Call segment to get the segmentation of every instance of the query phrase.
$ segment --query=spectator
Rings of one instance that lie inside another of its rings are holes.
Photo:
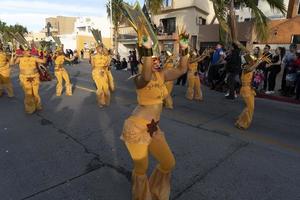
[[[81,56],[81,59],[85,58],[84,57],[84,50],[82,48],[80,52]]]
[[[281,91],[282,95],[286,96],[288,93],[288,91],[286,87],[286,80],[288,69],[289,68],[291,68],[293,64],[296,59],[297,44],[291,44],[289,48],[289,52],[285,55],[282,62],[283,68],[283,74],[281,84]]]
[[[268,62],[264,61],[262,62],[261,62],[257,68],[258,70],[262,70],[264,74],[264,81],[263,90],[265,91],[267,90],[268,80],[268,72],[269,72],[266,66]],[[263,56],[267,56],[270,59],[272,59],[272,54],[270,52],[270,48],[271,48],[268,44],[266,45],[265,46],[263,52]]]
[[[122,69],[121,66],[121,62],[119,57],[117,57],[115,65],[116,69],[117,70],[121,70]]]
[[[296,78],[296,98],[294,99],[299,100],[300,98],[300,50],[298,50],[296,54],[297,57],[295,62],[294,63],[296,70],[297,77]]]
[[[266,91],[266,94],[272,94],[276,93],[274,91],[276,84],[276,78],[278,74],[281,70],[281,66],[282,60],[283,57],[285,52],[283,48],[279,47],[275,49],[275,54],[272,59],[272,63],[269,65],[270,64],[265,65],[268,67],[269,74],[268,81],[268,91]]]
[[[136,51],[129,51],[130,55],[129,56],[129,61],[131,70],[131,74],[134,75],[138,73],[137,71],[138,67],[138,63],[136,53]]]
[[[74,50],[74,58],[73,63],[75,64],[79,64],[79,56],[77,50]]]
[[[227,73],[227,82],[229,90],[229,94],[225,97],[228,99],[235,99],[236,78],[239,74],[241,69],[241,58],[240,53],[241,51],[237,45],[238,44],[232,43],[232,48],[229,53],[229,54],[226,58],[226,67],[225,69]]]
[[[261,52],[260,47],[255,47],[253,51],[253,56],[257,59],[261,57]]]
[[[223,49],[222,44],[218,43],[216,46],[216,47],[211,60],[211,64],[209,68],[208,75],[208,80],[211,85],[211,89],[215,89],[215,81],[219,79],[219,71],[221,67],[222,69],[225,59],[225,54]]]
[[[122,62],[121,63],[121,68],[123,69],[127,69],[128,68],[128,64],[126,60],[126,58],[123,58]]]

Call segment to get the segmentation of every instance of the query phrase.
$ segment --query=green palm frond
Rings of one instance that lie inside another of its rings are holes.
[[[110,16],[115,27],[116,27],[120,24],[124,22],[125,18],[122,11],[122,6],[123,0],[110,0],[113,2],[108,1],[106,4],[107,14],[109,18]],[[111,8],[112,10],[112,17],[111,14]]]
[[[145,2],[147,6],[147,7],[151,13],[156,14],[160,11],[163,4],[163,0],[146,0],[146,2]]]
[[[213,3],[213,7],[216,17],[218,20],[221,28],[226,32],[230,31],[229,30],[229,28],[227,20],[228,12],[227,5],[226,5],[224,0],[211,0]]]
[[[285,3],[284,5],[284,0],[263,0],[266,1],[268,3],[272,10],[277,10],[281,12],[281,13],[285,15],[287,11],[286,8]]]
[[[245,5],[250,9],[252,17],[254,18],[255,31],[257,35],[257,38],[264,41],[268,39],[268,19],[264,13],[260,10],[256,4],[256,2],[252,0],[244,0]]]

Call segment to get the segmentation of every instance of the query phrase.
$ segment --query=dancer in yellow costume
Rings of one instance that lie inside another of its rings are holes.
[[[246,107],[240,115],[237,120],[235,124],[236,127],[240,129],[248,129],[251,124],[253,118],[254,110],[254,102],[256,93],[252,87],[252,80],[254,71],[257,66],[263,61],[269,62],[271,61],[267,58],[263,57],[256,61],[253,61],[246,65],[243,69],[241,77],[242,86],[240,90],[240,94],[243,98],[246,105]]]
[[[168,95],[164,100],[164,102],[165,108],[169,109],[173,109],[173,101],[172,96],[171,96],[174,84],[174,82],[172,81],[167,81],[166,80],[165,85],[168,91]],[[164,70],[172,70],[174,68],[174,64],[175,60],[174,59],[175,57],[169,52],[167,52],[167,58],[164,66]]]
[[[31,56],[31,52],[29,48],[25,47],[24,52],[22,57],[17,57],[14,61],[14,57],[11,63],[15,64],[19,64],[20,71],[19,80],[20,78],[20,83],[24,91],[25,95],[24,103],[25,107],[25,111],[29,114],[31,114],[38,110],[42,110],[41,99],[39,95],[39,87],[40,83],[39,74],[37,69],[37,65],[40,64],[44,64],[46,63],[46,59],[41,59]]]
[[[200,78],[198,72],[198,62],[200,62],[208,56],[208,51],[204,51],[204,53],[200,56],[197,57],[197,53],[194,51],[195,52],[191,52],[188,64],[188,72],[187,76],[188,82],[188,87],[187,91],[186,96],[187,99],[191,100],[195,99],[196,100],[201,101],[203,100],[203,96],[202,94]]]
[[[97,53],[96,54],[92,56],[91,60],[92,68],[92,76],[97,88],[97,93],[96,91],[99,108],[100,107],[107,106],[110,104],[110,95],[109,82],[109,78],[108,67],[110,63],[110,56],[106,53],[103,50],[103,46],[99,45],[96,49]]]
[[[3,50],[3,45],[4,44],[0,43],[0,97],[2,96],[3,92],[3,90],[6,90],[8,97],[13,97],[14,95],[13,87],[11,82],[10,73],[11,69],[10,68],[10,58]]]
[[[66,93],[67,96],[72,96],[72,85],[67,71],[64,67],[64,62],[67,61],[71,62],[75,59],[72,59],[68,58],[64,55],[62,47],[59,47],[58,49],[53,57],[53,59],[55,63],[55,75],[57,79],[56,94],[56,96],[61,96],[63,88],[63,80],[65,81]]]
[[[180,38],[181,57],[179,63],[179,67],[167,70],[160,70],[160,66],[158,58],[152,58],[152,41],[146,38],[143,41],[143,46],[139,48],[142,63],[141,66],[141,73],[135,77],[135,82],[137,94],[138,105],[135,109],[130,117],[125,121],[121,138],[124,142],[129,152],[134,164],[134,168],[132,174],[132,200],[168,200],[170,195],[170,185],[171,171],[175,165],[175,160],[164,135],[162,131],[158,126],[163,106],[163,100],[168,96],[168,92],[164,83],[167,81],[173,81],[179,77],[187,71],[188,51],[188,34],[181,34]],[[147,173],[149,152],[159,163],[148,181]]]

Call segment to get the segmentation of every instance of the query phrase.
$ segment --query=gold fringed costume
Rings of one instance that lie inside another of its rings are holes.
[[[19,77],[20,81],[20,85],[22,86],[25,96],[24,103],[25,107],[25,111],[29,114],[31,114],[37,110],[41,110],[42,109],[41,100],[39,93],[39,87],[40,83],[39,74],[36,66],[37,66],[38,63],[43,63],[46,61],[30,56],[25,56],[18,58],[20,60],[16,63],[19,63],[20,73]]]
[[[255,96],[256,94],[251,85],[253,74],[253,72],[243,72],[241,77],[242,85],[240,92],[240,94],[243,98],[245,102],[246,106],[246,107],[243,111],[238,118],[238,119],[235,124],[238,128],[245,129],[249,128],[249,127],[251,124],[254,112],[254,104]]]
[[[93,56],[92,57],[92,61],[91,61],[93,69],[92,72],[92,77],[95,83],[97,88],[97,92],[96,92],[98,104],[100,107],[107,106],[110,104],[110,95],[111,97],[110,91],[110,87],[113,87],[112,89],[114,89],[113,81],[113,78],[110,71],[108,70],[108,66],[110,61],[110,57],[108,55],[104,55],[104,54],[100,52]]]
[[[167,81],[166,80],[165,85],[168,91],[168,96],[164,99],[164,103],[165,107],[169,109],[173,109],[173,101],[172,96],[171,96],[174,85],[174,82],[172,81]],[[173,60],[172,62],[168,62],[164,65],[164,69],[168,70],[173,68],[174,67]]]
[[[71,60],[61,53],[59,55],[55,56],[54,60],[55,62],[55,75],[57,79],[56,94],[56,96],[61,96],[63,89],[63,80],[65,81],[66,93],[67,96],[72,96],[72,85],[70,81],[69,75],[67,71],[64,67],[63,65],[64,65],[65,60],[71,61]]]
[[[14,95],[13,87],[12,84],[10,76],[11,68],[10,70],[9,58],[5,52],[2,52],[1,48],[0,50],[0,97],[2,96],[3,92],[3,90],[6,90],[8,97],[13,97]]]
[[[171,151],[163,133],[158,125],[158,121],[154,120],[148,120],[136,115],[133,115],[125,121],[121,138],[124,142],[134,162],[134,169],[132,173],[132,188],[133,200],[168,200],[170,195],[170,185],[171,171],[175,165],[175,159]],[[162,105],[163,100],[168,96],[168,92],[160,73],[155,71],[156,80],[151,80],[147,85],[147,86],[141,89],[137,89],[138,99],[139,106],[151,106]],[[150,153],[159,163],[148,180],[147,174],[149,154]]]
[[[195,63],[189,63],[188,66],[188,72],[187,76],[188,82],[188,87],[186,95],[186,98],[190,100],[194,100],[193,99],[201,101],[203,98],[201,88],[201,84],[200,79],[197,68],[198,68],[198,62],[193,62]]]
[[[121,138],[122,138],[133,161],[134,167],[132,174],[132,200],[169,200],[171,188],[170,182],[171,176],[171,172],[175,165],[175,159],[171,151],[164,135],[159,126],[159,121],[163,107],[164,99],[169,95],[168,90],[165,84],[166,81],[174,81],[187,71],[189,34],[184,31],[179,36],[179,43],[181,54],[178,67],[167,70],[161,70],[159,55],[158,40],[152,27],[142,10],[138,2],[133,7],[124,3],[121,9],[128,18],[130,23],[137,33],[138,37],[138,51],[141,63],[138,75],[134,77],[137,94],[138,105],[133,112],[131,116],[125,121]],[[147,176],[149,153],[159,162],[149,179]]]

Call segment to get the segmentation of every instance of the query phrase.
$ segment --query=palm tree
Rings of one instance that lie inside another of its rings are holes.
[[[264,13],[260,9],[258,6],[258,0],[212,0],[213,6],[215,13],[215,17],[219,20],[220,28],[224,31],[229,34],[231,41],[239,43],[238,39],[237,28],[237,24],[234,5],[235,3],[239,3],[242,8],[247,8],[249,9],[254,20],[254,26],[258,39],[265,41],[268,37],[268,19]],[[278,11],[285,15],[286,13],[286,9],[284,4],[284,0],[262,0],[268,3],[271,9]]]
[[[163,6],[163,1],[165,0],[145,0],[145,4],[147,8],[150,12],[152,14],[156,14],[160,11],[162,6]]]
[[[0,19],[0,33],[1,33],[3,38],[2,39],[6,42],[10,41],[12,40],[12,36],[9,33],[9,32],[14,33],[18,32],[19,33],[23,36],[24,34],[28,33],[28,32],[27,28],[23,26],[18,24],[12,25],[7,25],[4,21],[3,23]]]
[[[119,28],[120,24],[122,24],[125,20],[125,18],[122,11],[123,0],[109,0],[106,5],[108,17],[112,19],[112,23],[114,28],[113,32],[113,38],[114,43],[113,44],[113,48],[116,53],[118,53],[118,46]]]

